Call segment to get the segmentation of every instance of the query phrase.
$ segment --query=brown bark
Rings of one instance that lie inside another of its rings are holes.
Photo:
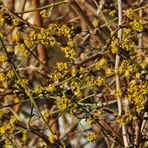
[[[37,48],[39,60],[40,59],[46,67],[47,63],[46,50],[44,45],[38,44]],[[50,127],[52,125],[51,129],[54,134],[55,134],[57,138],[57,140],[59,136],[59,132],[58,121],[56,121],[56,117],[51,115],[50,115],[49,119],[49,123]],[[35,11],[34,14],[34,18],[35,22],[34,20],[35,25],[40,26],[38,27],[42,27],[42,19],[40,15],[40,12],[39,11]],[[34,9],[35,9],[41,6],[41,5],[39,0],[32,0],[32,5]],[[51,100],[49,101],[48,99],[47,102],[46,101],[49,111],[52,107],[54,102]],[[48,83],[47,81],[45,85],[48,85]]]
[[[44,50],[46,50],[44,46],[40,44],[38,44],[37,48],[38,52],[38,56],[39,58],[43,63],[44,64],[46,65],[47,64],[46,55],[46,51]],[[40,15],[40,12],[39,11],[35,11],[34,14],[34,18],[35,22],[34,20],[35,25],[40,26],[38,27],[42,27],[42,19]],[[40,1],[38,0],[32,0],[32,5],[35,10],[37,8],[40,7]]]

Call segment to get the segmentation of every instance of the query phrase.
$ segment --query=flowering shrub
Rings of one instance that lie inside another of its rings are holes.
[[[148,5],[143,1],[135,0],[133,4],[127,1],[118,0],[118,4],[114,1],[95,1],[67,0],[41,4],[40,1],[34,0],[32,1],[16,2],[22,5],[22,10],[18,11],[14,9],[15,1],[10,1],[6,4],[1,2],[0,5],[0,102],[0,144],[4,147],[56,147],[54,148],[81,147],[147,147],[147,123],[148,101],[147,97],[148,93],[148,70],[147,33],[148,28],[147,23]],[[24,18],[24,14],[32,14],[34,23],[29,20]],[[32,9],[24,10],[28,4],[32,5]]]

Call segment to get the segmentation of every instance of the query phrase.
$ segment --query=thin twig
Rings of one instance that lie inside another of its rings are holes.
[[[21,12],[24,11],[27,0],[23,0],[21,7]],[[23,14],[23,12],[21,15],[22,18]]]
[[[106,23],[105,23],[100,26],[100,28],[102,28],[109,25],[114,22],[118,20],[118,17],[117,17],[115,18],[114,18]],[[144,9],[148,8],[148,6],[146,5],[143,6],[132,10],[134,11],[134,12]],[[125,16],[127,14],[125,13],[122,15]]]
[[[59,1],[61,2],[51,3],[51,4],[40,7],[28,10],[19,12],[15,12],[18,14],[30,13],[31,12],[40,11],[45,9],[49,9],[49,8],[63,4],[66,4],[68,2],[64,1]]]
[[[121,87],[120,89],[120,78],[118,70],[120,63],[120,57],[117,53],[116,56],[115,65],[115,69],[116,85],[116,91],[120,91]],[[126,126],[124,124],[122,127],[122,134],[125,148],[126,147],[130,146],[129,145],[128,142],[128,138]],[[118,25],[120,26],[122,23],[122,0],[118,0]],[[122,110],[123,112],[122,106],[123,106],[121,97],[117,96],[118,108],[118,115],[121,116],[122,114]],[[121,43],[122,37],[122,30],[121,28],[118,32],[118,37]]]
[[[13,17],[21,22],[25,25],[27,25],[27,26],[32,28],[35,29],[40,29],[42,28],[34,25],[33,25],[27,21],[23,19],[23,18],[19,16],[11,10],[4,6],[3,6],[8,13]]]

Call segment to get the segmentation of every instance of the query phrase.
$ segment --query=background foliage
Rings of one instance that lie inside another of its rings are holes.
[[[89,0],[85,1],[81,0],[68,0],[62,1],[56,0],[3,0],[0,4],[0,145],[5,148],[8,147],[50,147],[55,148],[72,147],[76,148],[89,147],[111,148],[122,147],[147,147],[148,130],[147,123],[148,101],[147,97],[148,93],[148,46],[147,42],[148,38],[148,4],[146,0],[99,0]]]

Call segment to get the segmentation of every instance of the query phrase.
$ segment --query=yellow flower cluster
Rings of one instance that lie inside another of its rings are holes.
[[[11,26],[16,27],[20,25],[20,23],[19,19],[15,18],[11,15],[8,13],[6,9],[1,7],[0,10],[0,24],[5,25],[5,24]]]
[[[139,32],[143,31],[143,22],[145,22],[141,19],[135,17],[137,16],[134,16],[134,13],[133,8],[132,10],[131,8],[126,11],[126,16],[130,21],[130,23],[129,24],[134,31]]]
[[[46,108],[42,111],[42,114],[45,120],[48,121],[50,114],[49,110]]]
[[[131,73],[136,72],[138,72],[138,68],[135,66],[137,65],[131,64],[126,60],[123,60],[119,68],[119,73],[124,75],[125,77],[129,78],[131,75]]]
[[[22,44],[19,45],[19,51],[21,51],[26,57],[28,55],[28,51],[25,46],[26,45],[22,43]]]
[[[1,40],[6,40],[6,35],[4,33],[0,32],[0,37],[3,39]],[[3,48],[0,44],[0,49],[2,49]]]
[[[110,76],[114,73],[113,72],[111,68],[107,68],[105,71],[106,76]]]
[[[37,143],[39,147],[42,147],[47,148],[47,145],[42,138],[38,138],[38,139]],[[49,138],[48,136],[48,140],[51,142],[49,139]]]
[[[52,144],[55,143],[56,139],[54,135],[52,133],[48,138],[48,139]]]
[[[12,20],[13,24],[13,26],[18,26],[20,23],[18,20],[13,18]]]
[[[119,91],[116,91],[116,96],[121,97],[123,93],[121,90],[117,90]]]
[[[5,135],[9,133],[14,131],[15,129],[15,125],[16,121],[17,121],[15,116],[11,116],[9,123],[3,124],[0,128],[0,133],[1,135]]]
[[[75,77],[77,73],[77,69],[74,67],[73,69],[72,67],[71,74],[74,78]]]
[[[52,31],[59,32],[60,32],[60,26],[58,24],[54,24],[52,23],[48,25],[48,30],[52,32]]]
[[[47,29],[43,28],[40,31],[36,33],[37,32],[32,32],[32,34],[29,41],[32,42],[33,40],[33,42],[37,41],[37,42],[47,46],[51,46],[51,47],[55,45],[56,43],[60,43],[60,49],[65,53],[65,57],[71,59],[73,59],[76,54],[75,49],[74,51],[74,46],[72,37],[73,31],[72,32],[73,28],[73,25],[72,27],[68,27],[66,24],[60,25],[54,24],[50,24]],[[61,36],[67,38],[67,42],[66,46],[62,46],[62,41],[60,39]],[[33,44],[31,43],[30,43],[31,45]]]
[[[94,77],[87,76],[85,80],[86,84],[90,87],[93,88],[91,87],[95,84],[95,80]]]
[[[121,115],[117,117],[116,120],[116,121],[122,125],[125,125],[127,118],[127,116],[125,115]]]
[[[12,124],[14,124],[17,120],[15,116],[11,116],[10,121],[9,123]]]
[[[11,79],[14,75],[14,74],[13,70],[9,70],[7,73],[7,77]]]
[[[27,87],[28,87],[28,83],[29,85],[28,80],[29,79],[24,78],[20,78],[22,79],[16,81],[16,87],[20,88],[19,87],[19,86],[24,87],[22,88]]]
[[[89,133],[87,136],[88,141],[91,142],[95,142],[96,140],[97,139],[95,134],[93,133]]]
[[[58,70],[61,71],[67,71],[68,69],[68,64],[65,62],[58,62],[57,65]]]
[[[97,86],[101,86],[105,83],[105,79],[101,77],[97,77],[96,81],[95,79],[95,83]]]
[[[98,27],[99,23],[99,20],[95,18],[94,18],[92,22],[92,23],[95,28]]]
[[[59,80],[63,77],[62,73],[56,70],[54,70],[50,75],[53,80],[57,82],[59,82]]]
[[[130,22],[130,25],[134,31],[140,32],[143,31],[143,20],[141,19],[139,20],[132,20],[134,21]]]
[[[110,17],[111,16],[115,16],[116,12],[116,10],[113,10],[109,12]]]
[[[55,86],[51,84],[50,84],[47,89],[47,91],[51,93],[56,90]]]
[[[107,59],[103,58],[99,60],[95,65],[97,70],[100,70],[106,63],[107,65]]]
[[[20,41],[21,36],[21,32],[19,31],[18,31],[14,34],[13,38],[16,43],[19,43]]]
[[[133,48],[134,48],[135,44],[134,43],[131,39],[125,38],[122,40],[121,46],[122,48],[127,50],[127,51]]]
[[[68,108],[69,104],[70,106],[70,101],[65,95],[63,96],[59,99],[58,98],[56,102],[58,107],[58,108],[64,110],[67,108]]]
[[[71,30],[75,29],[74,28],[73,23],[71,27],[69,27],[65,24],[64,23],[61,27],[61,32],[63,32],[64,36],[66,36],[70,41],[72,37],[72,33]]]
[[[126,29],[123,29],[123,38],[127,38],[127,36],[131,34],[132,30],[128,28],[124,28]]]
[[[74,46],[72,37],[73,31],[72,31],[74,28],[73,24],[71,27],[69,27],[65,24],[61,26],[61,31],[65,37],[67,37],[68,40],[67,45],[66,47],[62,47],[61,50],[65,52],[65,57],[70,58],[68,59],[73,59],[76,54],[75,49],[74,51]]]
[[[29,48],[32,48],[35,44],[35,42],[31,39],[33,38],[28,37],[27,36],[24,40],[25,45]]]
[[[148,96],[148,91],[147,87],[148,89],[148,84],[147,82],[143,82],[143,83],[135,85],[132,83],[130,83],[130,85],[128,89],[128,98],[135,108],[135,109],[138,113],[142,111],[144,108],[144,99],[147,94]]]
[[[1,62],[3,63],[7,61],[7,57],[4,55],[0,55],[0,62]]]
[[[27,136],[28,131],[27,130],[23,130],[22,133],[22,140],[25,141],[27,140],[27,138],[28,134]]]
[[[61,49],[64,53],[65,51],[65,57],[68,58],[73,59],[76,53],[74,49],[75,48],[72,48],[68,46],[64,47],[61,47]]]
[[[39,86],[35,88],[34,91],[36,93],[42,93],[44,90],[42,86]]]
[[[133,108],[128,108],[128,111],[123,115],[121,115],[117,116],[116,121],[122,125],[125,125],[127,121],[130,121],[134,119],[136,113],[135,112]]]
[[[40,14],[42,18],[44,18],[48,17],[48,11],[44,9],[44,10],[41,11]]]
[[[80,67],[79,74],[80,72],[80,77],[82,77],[89,72],[86,68],[82,67]]]
[[[18,97],[15,97],[14,100],[15,103],[17,103],[21,101],[22,100]]]
[[[87,124],[90,125],[91,125],[95,124],[95,120],[91,117],[90,116],[87,120]]]
[[[111,50],[113,54],[117,53],[118,51],[119,39],[115,37],[113,37],[111,43]]]
[[[52,47],[53,46],[56,44],[56,40],[54,36],[52,36],[48,30],[49,29],[42,28],[44,29],[40,29],[42,30],[37,34],[37,36],[36,40],[40,43],[47,46],[47,45]],[[35,35],[32,37],[35,38]]]
[[[3,25],[6,23],[4,15],[6,14],[6,10],[3,8],[1,8],[0,11],[0,24]]]
[[[0,73],[0,83],[1,81],[5,89],[6,88],[8,87],[8,78],[2,73]]]
[[[78,97],[80,97],[82,94],[80,87],[80,82],[76,81],[73,80],[70,84],[70,87],[72,91],[74,94],[75,95]]]
[[[5,22],[5,19],[2,17],[0,17],[0,23],[2,26]]]
[[[133,9],[131,8],[126,11],[126,15],[129,19],[133,19],[134,13]]]
[[[50,75],[53,80],[58,82],[58,81],[64,77],[64,74],[68,72],[68,68],[69,68],[67,63],[65,62],[58,62],[56,63],[57,67],[56,68]],[[52,86],[49,88],[54,89],[56,88],[52,88]]]

